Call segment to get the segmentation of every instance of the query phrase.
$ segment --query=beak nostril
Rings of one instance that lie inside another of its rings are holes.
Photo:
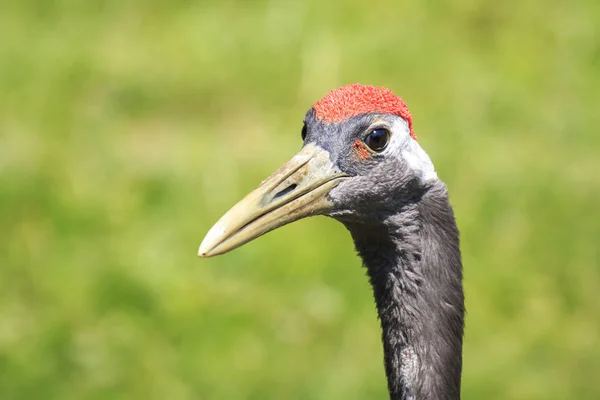
[[[297,186],[297,184],[291,184],[291,185],[282,190],[276,194],[273,198],[273,200],[274,200],[280,197],[284,196],[294,190]]]

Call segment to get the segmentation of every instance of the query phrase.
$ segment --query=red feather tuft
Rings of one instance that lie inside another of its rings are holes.
[[[358,140],[356,140],[353,144],[352,148],[355,154],[361,162],[371,157],[371,153],[367,149],[365,144],[364,141]]]
[[[333,90],[311,107],[315,110],[317,119],[321,120],[327,123],[334,123],[341,122],[349,118],[363,114],[372,113],[392,114],[400,116],[408,122],[411,138],[418,140],[414,132],[411,114],[405,102],[390,90],[386,88],[367,85],[355,84],[351,84]]]

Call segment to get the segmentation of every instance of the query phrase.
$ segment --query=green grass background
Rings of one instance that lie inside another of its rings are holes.
[[[0,7],[0,399],[386,399],[379,326],[368,281],[343,226],[322,216],[289,225],[225,256],[198,260],[196,250],[205,233],[221,214],[300,148],[301,119],[309,106],[334,87],[355,82],[387,86],[406,99],[413,112],[416,132],[450,191],[462,236],[468,314],[464,354],[463,393],[464,399],[600,399],[600,4],[597,0],[555,1],[414,0],[406,1],[149,1],[5,0]]]

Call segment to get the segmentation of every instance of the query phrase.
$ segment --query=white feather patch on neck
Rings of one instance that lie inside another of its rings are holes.
[[[407,122],[399,116],[392,125],[392,138],[390,144],[390,151],[396,154],[404,159],[423,183],[438,179],[434,166],[429,156],[421,147],[418,142],[411,137]]]

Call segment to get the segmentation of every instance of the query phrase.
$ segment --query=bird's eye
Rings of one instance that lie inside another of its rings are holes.
[[[367,137],[365,138],[365,142],[369,148],[370,148],[374,151],[379,152],[385,149],[389,141],[390,133],[387,129],[379,128],[371,131]]]
[[[301,137],[303,141],[305,140],[307,132],[307,128],[306,125],[304,125],[301,132]]]

